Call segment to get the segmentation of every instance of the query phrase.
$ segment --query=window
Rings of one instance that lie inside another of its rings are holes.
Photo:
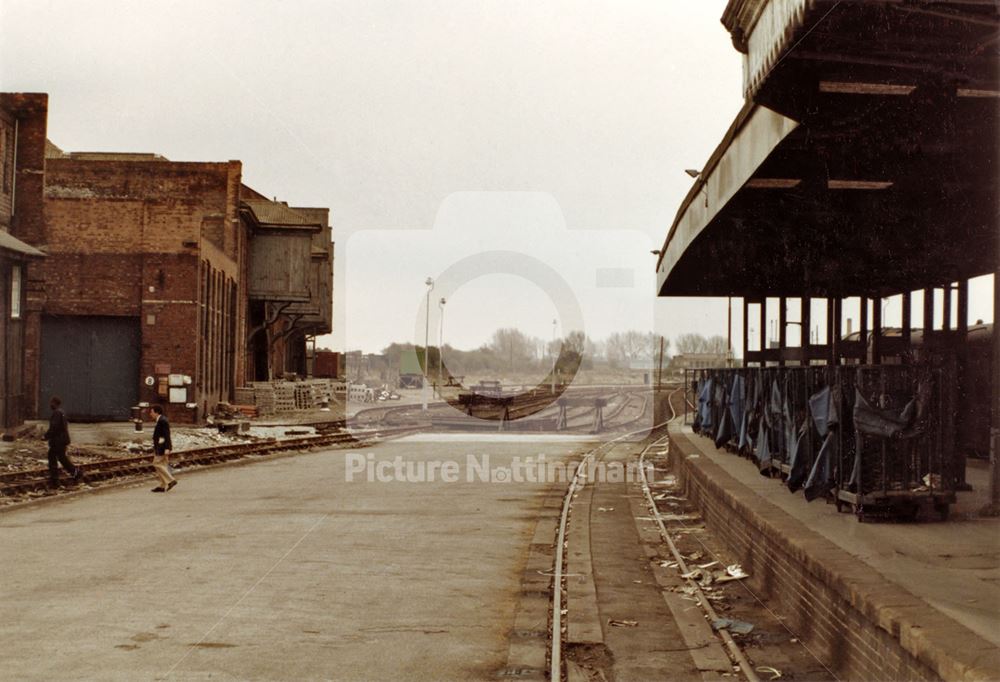
[[[22,278],[22,269],[20,265],[12,265],[11,270],[11,303],[10,307],[11,313],[11,318],[18,319],[21,317],[21,300]]]

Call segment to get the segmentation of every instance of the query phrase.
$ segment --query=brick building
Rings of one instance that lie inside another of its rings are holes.
[[[43,178],[47,115],[47,98],[46,94],[0,93],[0,427],[9,428],[21,424],[26,415],[33,414],[35,393],[26,385],[23,377],[37,366],[37,335],[27,329],[26,320],[35,302],[29,294],[28,282],[34,277],[43,253],[33,246],[43,228]]]
[[[332,305],[333,245],[328,210],[324,208],[290,207],[286,203],[270,200],[245,185],[241,205],[241,219],[252,241],[248,292],[249,302],[247,339],[248,343],[248,378],[263,381],[289,374],[307,375],[311,373],[308,366],[307,341],[332,330]]]
[[[249,380],[307,372],[306,340],[331,331],[333,246],[327,208],[290,208],[241,184],[241,162],[175,162],[154,154],[64,152],[46,139],[48,97],[44,94],[0,93],[0,426],[17,426],[26,418],[48,416],[48,396],[60,394],[69,415],[76,419],[126,419],[137,402],[164,403],[172,420],[197,421]]]
[[[40,328],[40,365],[38,373],[26,378],[40,396],[60,392],[71,417],[95,419],[127,418],[131,406],[141,401],[166,403],[171,419],[194,421],[232,394],[232,389],[244,381],[245,347],[247,239],[238,217],[241,173],[241,162],[206,163],[176,162],[151,154],[65,153],[50,145],[46,161],[44,243],[48,258],[36,269],[44,285],[44,301],[28,322]]]

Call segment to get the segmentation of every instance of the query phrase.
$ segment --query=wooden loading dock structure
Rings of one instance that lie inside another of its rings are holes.
[[[847,0],[730,0],[722,20],[744,58],[745,105],[687,194],[669,231],[657,265],[659,295],[742,297],[744,366],[861,365],[933,363],[950,384],[954,399],[940,423],[948,424],[963,407],[962,381],[971,371],[990,376],[990,433],[993,512],[1000,507],[998,473],[1000,334],[992,333],[989,367],[966,367],[969,279],[994,274],[994,322],[1000,315],[1000,299],[997,294],[998,249],[1000,82],[998,78],[1000,19],[997,2],[890,2]],[[902,325],[890,341],[883,336],[882,299],[902,296]],[[843,301],[859,297],[859,336],[847,341],[841,325]],[[810,339],[812,302],[826,300],[826,339]],[[941,446],[955,457],[956,484],[961,488],[963,467],[952,427]],[[764,344],[768,310],[777,303],[777,347]],[[921,352],[913,352],[914,318],[921,312]],[[801,324],[801,344],[789,348],[787,328]],[[760,337],[750,344],[750,320],[760,316]],[[798,319],[790,320],[787,311],[790,300],[801,310]],[[922,292],[922,303],[915,307],[912,292]]]

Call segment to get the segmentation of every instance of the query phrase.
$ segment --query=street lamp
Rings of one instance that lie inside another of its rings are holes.
[[[555,391],[557,364],[558,355],[556,351],[555,340],[556,342],[556,336],[557,318],[552,320],[553,329],[552,340],[552,349],[553,361],[551,377],[551,393],[554,395]]]
[[[434,279],[428,276],[425,281],[427,288],[426,296],[425,339],[424,385],[423,396],[423,403],[422,407],[423,411],[427,411],[428,407],[427,386],[427,381],[429,377],[429,323],[430,295],[434,287]]]
[[[441,297],[439,301],[440,316],[439,327],[439,368],[438,375],[439,395],[441,395],[441,388],[443,385],[443,333],[444,307],[446,303],[446,297]]]

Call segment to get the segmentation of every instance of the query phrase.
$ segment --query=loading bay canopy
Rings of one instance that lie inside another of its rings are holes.
[[[790,20],[783,33],[783,51],[776,54],[765,77],[751,78],[749,99],[688,193],[668,234],[658,265],[658,294],[665,296],[886,296],[995,272],[998,265],[998,187],[1000,104],[996,51],[999,28],[995,6],[945,3],[933,11],[887,2],[812,2]]]

